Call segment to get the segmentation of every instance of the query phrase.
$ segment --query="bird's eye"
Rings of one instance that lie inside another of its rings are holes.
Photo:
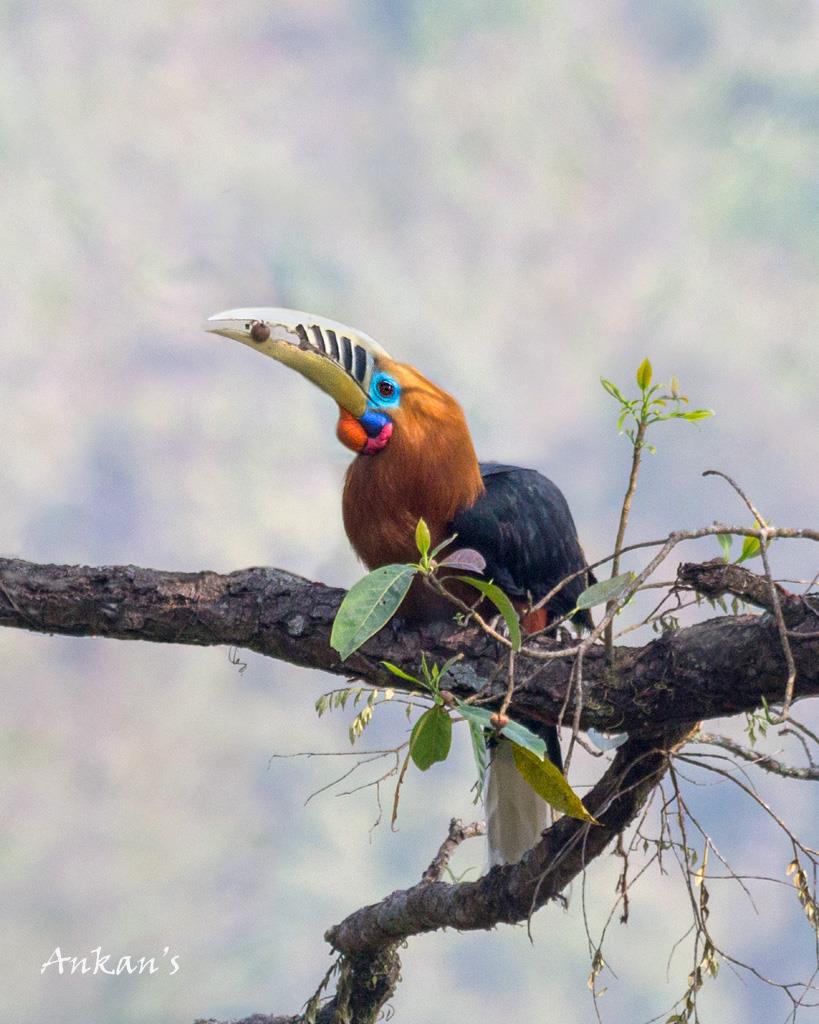
[[[392,398],[395,393],[395,385],[390,381],[382,378],[377,385],[378,394],[383,398]]]

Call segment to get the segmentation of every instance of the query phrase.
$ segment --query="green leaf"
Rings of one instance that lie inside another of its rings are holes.
[[[386,624],[399,607],[409,588],[416,570],[410,565],[392,564],[378,568],[357,582],[349,591],[343,600],[335,617],[330,640],[331,645],[340,655],[343,661]]]
[[[519,773],[540,796],[553,807],[571,817],[596,824],[600,824],[586,809],[582,801],[572,789],[559,769],[547,760],[542,760],[529,751],[517,745],[512,748],[515,765]]]
[[[606,603],[621,595],[632,583],[635,575],[631,572],[626,572],[608,580],[599,581],[586,589],[578,596],[576,603],[576,609],[580,610],[587,609]]]
[[[483,789],[488,763],[488,750],[483,728],[469,720],[469,727],[472,746],[478,777],[478,789],[480,793]]]
[[[627,401],[617,386],[611,381],[604,378],[600,378],[601,384],[607,393],[623,404]]]
[[[398,666],[386,660],[382,660],[381,663],[391,674],[406,681],[416,683],[421,683],[421,680],[414,676],[406,672]]]
[[[435,680],[438,681],[446,675],[454,665],[463,659],[463,654],[459,653],[451,657],[439,668],[435,665],[434,670]]]
[[[452,723],[450,716],[442,707],[437,705],[424,712],[414,725],[411,733],[409,750],[413,761],[421,771],[425,771],[434,763],[445,760],[451,747]]]
[[[444,540],[433,548],[430,552],[430,558],[436,558],[439,553],[453,542],[458,537],[457,533],[455,533]]]
[[[685,411],[679,414],[680,418],[692,421],[700,420],[715,415],[714,411],[709,409],[697,409]]]
[[[733,537],[729,534],[717,534],[717,540],[720,546],[725,563],[729,562],[731,548]]]
[[[494,605],[504,620],[507,626],[511,643],[514,650],[519,652],[522,642],[520,626],[518,614],[507,595],[494,583],[465,576],[458,576],[457,579],[468,584],[481,593]]]
[[[416,546],[421,556],[422,560],[427,558],[430,549],[431,541],[431,535],[427,524],[423,518],[420,518],[416,526],[415,535]]]
[[[636,380],[639,388],[644,391],[650,387],[653,373],[651,363],[647,357],[641,363],[636,372]]]
[[[546,743],[542,738],[524,726],[517,722],[511,720],[500,730],[501,734],[514,743],[516,750],[519,748],[524,749],[539,760],[543,760],[546,755]]]
[[[493,713],[483,708],[466,704],[460,701],[456,700],[456,706],[459,714],[471,724],[481,728],[492,728],[491,718]]]
[[[753,536],[745,536],[740,555],[735,561],[735,564],[739,564],[750,558],[760,555],[760,542],[758,538]]]
[[[421,662],[422,680],[420,680],[422,686],[431,691],[433,695],[438,696],[439,687],[437,684],[437,679],[435,673],[435,667],[434,662],[431,670],[426,658],[426,654],[423,650],[421,653]]]
[[[529,750],[541,759],[546,756],[546,745],[544,740],[539,736],[520,723],[511,720],[500,731],[502,735],[516,744]],[[468,721],[470,728],[482,729],[494,729],[492,721],[493,713],[484,708],[476,707],[456,700],[456,706],[460,715]]]

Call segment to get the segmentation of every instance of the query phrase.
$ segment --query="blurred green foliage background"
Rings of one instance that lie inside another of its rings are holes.
[[[631,538],[746,517],[728,488],[699,474],[711,466],[735,475],[776,524],[814,525],[819,489],[819,67],[819,10],[799,0],[550,2],[438,0],[118,2],[0,2],[0,347],[0,552],[42,561],[137,564],[189,570],[271,564],[343,586],[360,573],[342,532],[338,497],[348,454],[333,440],[334,408],[304,382],[199,328],[206,315],[227,307],[269,303],[313,310],[361,327],[455,394],[466,408],[480,455],[540,468],[565,489],[590,558],[609,553],[626,478],[629,445],[612,428],[616,409],[597,383],[601,374],[628,385],[642,356],[718,417],[701,424],[660,427],[637,494]],[[315,720],[313,702],[332,680],[251,656],[243,673],[224,652],[4,633],[0,634],[2,694],[0,1017],[16,1024],[144,1024],[261,1011],[295,1012],[329,965],[322,931],[351,910],[419,877],[454,814],[471,816],[469,751],[406,785],[398,834],[376,828],[374,793],[303,800],[346,766],[318,759],[268,762],[271,753],[347,749],[347,715]],[[571,1024],[593,1020],[579,886],[568,909],[541,912],[530,944],[523,928],[416,939],[406,953],[396,1019],[418,1023],[515,1017]],[[663,1012],[683,992],[690,959],[678,952],[666,977],[668,949],[687,927],[687,899],[678,878],[650,873],[635,892],[629,927],[611,926],[605,1020],[639,1021]],[[737,954],[785,981],[811,973],[811,933],[789,889],[763,889],[758,916],[723,883],[714,883],[715,929]],[[730,787],[692,788],[689,798],[740,869],[784,877],[789,849]],[[39,968],[56,946],[78,956],[98,945],[117,956],[178,953],[182,969],[173,977],[58,977]],[[788,1004],[775,991],[725,972],[702,993],[708,1018],[726,1022],[784,1020]],[[757,779],[762,791],[815,846],[816,800],[803,784]],[[621,862],[596,863],[585,894],[594,929],[605,921]],[[365,747],[394,745],[407,727],[401,712],[383,712],[365,737]],[[782,576],[813,575],[808,546],[777,544],[775,563]],[[459,852],[455,871],[482,866],[484,851],[474,841]],[[688,547],[681,557],[716,556],[716,543]],[[575,782],[590,783],[600,766],[582,761]]]

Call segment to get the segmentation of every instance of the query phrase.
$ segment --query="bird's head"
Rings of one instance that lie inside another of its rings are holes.
[[[423,425],[428,431],[440,417],[463,416],[457,403],[411,367],[395,362],[378,342],[366,334],[324,317],[282,308],[242,308],[219,313],[209,318],[206,330],[241,342],[294,369],[314,383],[337,402],[340,412],[336,435],[344,445],[362,455],[376,455],[386,447],[395,432],[409,434]]]

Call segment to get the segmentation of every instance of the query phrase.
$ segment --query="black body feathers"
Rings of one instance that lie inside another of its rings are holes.
[[[551,600],[547,607],[551,615],[563,616],[575,608],[577,598],[595,579],[586,562],[566,499],[554,483],[534,470],[494,463],[481,463],[480,468],[485,489],[472,506],[458,513],[452,523],[452,531],[457,533],[456,546],[476,549],[486,560],[485,578],[493,580],[513,599],[537,602],[567,576],[584,569]],[[532,720],[522,722],[545,739],[550,760],[563,771],[560,743],[555,726]],[[583,610],[574,615],[574,621],[586,628],[592,628],[593,622],[589,610]]]
[[[579,542],[575,525],[566,500],[557,485],[534,470],[494,463],[482,463],[480,467],[486,490],[471,507],[458,513],[451,524],[458,536],[456,546],[474,548],[486,559],[485,578],[494,580],[511,598],[539,600],[565,577],[585,568],[587,563]],[[549,603],[549,611],[554,615],[564,615],[575,607],[577,597],[595,579],[588,569],[568,583]],[[588,610],[577,613],[575,620],[581,625],[591,629],[592,620]]]

